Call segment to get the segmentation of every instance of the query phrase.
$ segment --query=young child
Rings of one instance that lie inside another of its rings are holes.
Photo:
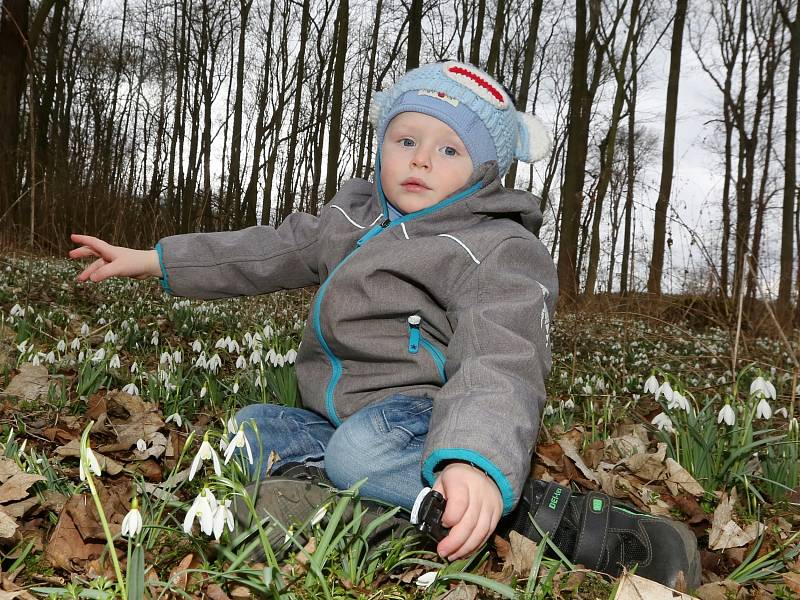
[[[317,216],[293,213],[278,227],[252,227],[241,231],[169,236],[148,252],[119,248],[87,236],[72,236],[81,246],[70,257],[99,256],[78,278],[95,282],[114,275],[161,277],[165,290],[174,295],[210,299],[318,285],[295,365],[304,409],[265,404],[247,406],[235,416],[246,432],[264,469],[271,450],[279,455],[261,489],[267,510],[316,511],[315,494],[286,493],[285,482],[303,480],[295,473],[317,466],[341,490],[365,478],[360,494],[409,509],[428,485],[447,499],[442,523],[451,530],[436,546],[440,555],[453,560],[473,553],[493,532],[514,529],[539,540],[527,512],[569,556],[592,568],[613,573],[637,563],[639,573],[674,585],[680,571],[690,585],[700,583],[695,536],[671,522],[614,506],[605,494],[573,495],[568,488],[529,480],[531,460],[545,398],[545,380],[551,367],[549,326],[558,293],[554,262],[536,235],[542,219],[536,200],[530,193],[504,188],[501,180],[514,159],[531,162],[547,155],[550,140],[536,117],[516,111],[509,93],[489,75],[470,64],[448,61],[422,66],[407,73],[389,89],[375,94],[369,116],[378,136],[374,181],[349,179]],[[313,481],[297,483],[313,491]]]

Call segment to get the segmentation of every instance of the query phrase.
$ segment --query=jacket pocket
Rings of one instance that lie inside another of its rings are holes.
[[[436,346],[423,336],[420,325],[422,321],[420,316],[415,314],[408,317],[407,321],[408,329],[408,352],[412,354],[418,353],[420,347],[424,348],[433,360],[439,374],[440,379],[443,384],[447,381],[445,370],[445,356]]]

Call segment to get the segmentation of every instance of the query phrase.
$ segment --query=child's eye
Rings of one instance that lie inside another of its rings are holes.
[[[443,148],[444,152],[447,156],[456,156],[458,155],[458,151],[454,148],[449,146],[447,146]]]
[[[411,147],[414,143],[414,141],[409,138],[403,138],[400,140],[402,145],[405,147]],[[405,142],[410,142],[410,144],[406,144]]]

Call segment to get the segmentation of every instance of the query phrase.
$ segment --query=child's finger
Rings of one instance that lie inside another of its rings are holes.
[[[81,247],[73,249],[69,251],[68,256],[73,259],[84,258],[91,256],[99,256],[99,254],[91,248],[87,246],[81,246]]]
[[[471,507],[458,522],[450,529],[449,535],[441,541],[437,547],[437,552],[442,556],[452,559],[456,558],[460,555],[457,554],[471,536],[478,519],[478,510]]]
[[[103,265],[94,272],[93,272],[91,276],[91,280],[95,282],[99,282],[113,276],[119,275],[119,266],[116,261],[114,262],[110,262]]]
[[[492,511],[484,507],[479,514],[478,519],[469,536],[462,546],[447,558],[451,560],[467,556],[473,552],[483,544],[491,533]]]
[[[102,255],[108,252],[112,247],[110,244],[96,237],[78,234],[71,234],[71,240],[76,243],[89,247],[96,251],[98,255]]]
[[[106,264],[103,258],[98,258],[82,271],[77,277],[78,281],[84,282],[87,281],[94,272],[101,267]]]

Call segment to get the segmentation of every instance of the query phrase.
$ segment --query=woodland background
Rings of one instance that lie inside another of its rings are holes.
[[[317,212],[345,178],[372,176],[374,140],[367,116],[371,95],[420,63],[449,58],[473,62],[498,78],[515,95],[518,109],[542,114],[550,127],[554,150],[547,161],[512,167],[505,183],[536,192],[546,219],[541,235],[556,259],[563,302],[602,292],[661,294],[675,227],[683,227],[674,195],[675,123],[683,63],[689,55],[707,75],[705,93],[717,99],[707,123],[715,134],[708,150],[717,154],[725,185],[710,199],[717,238],[706,239],[687,231],[703,267],[683,274],[680,291],[726,299],[770,297],[784,327],[797,320],[799,217],[796,142],[798,73],[800,62],[800,7],[797,0],[571,0],[548,2],[541,0],[372,0],[368,2],[321,0],[3,0],[0,30],[0,245],[63,254],[71,231],[94,234],[120,244],[144,247],[166,234],[279,224],[291,211]],[[660,76],[668,78],[661,123],[641,122],[636,98]],[[764,276],[767,242],[777,248],[772,277]],[[660,165],[660,180],[654,186],[642,178],[645,165]],[[668,64],[652,65],[660,50]]]

